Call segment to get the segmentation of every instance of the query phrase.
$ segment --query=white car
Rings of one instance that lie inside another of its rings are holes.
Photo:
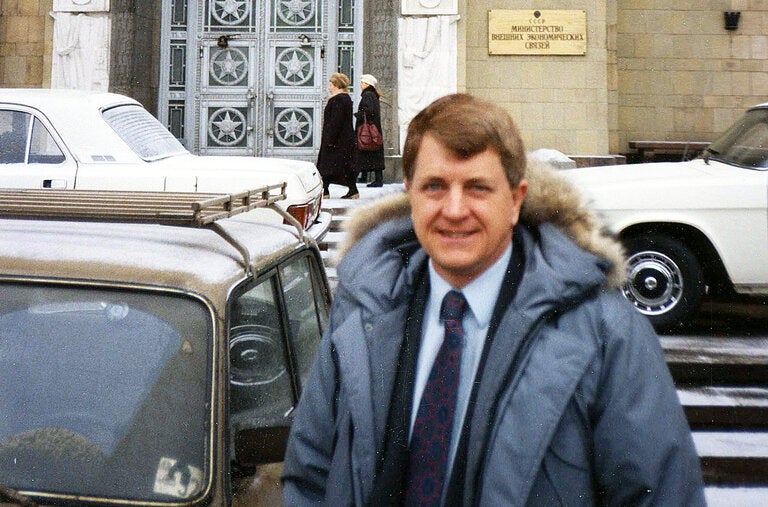
[[[118,94],[46,89],[0,89],[0,188],[123,190],[232,193],[286,181],[286,200],[277,203],[290,213],[318,242],[330,228],[330,214],[321,210],[323,187],[318,170],[313,163],[286,159],[227,156],[197,156],[189,153],[173,135],[135,100]],[[279,220],[274,213],[257,210],[252,213],[260,220],[272,221]]]
[[[714,293],[729,291],[750,295],[768,295],[768,145],[768,103],[750,109],[697,159],[681,162],[634,164],[564,170],[560,172],[581,189],[597,212],[603,216],[608,227],[626,246],[629,264],[629,280],[624,289],[625,296],[660,329],[668,329],[684,321],[696,311],[708,290]]]

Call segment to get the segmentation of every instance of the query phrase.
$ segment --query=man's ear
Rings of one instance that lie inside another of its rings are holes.
[[[410,188],[409,180],[406,178],[404,178],[403,183],[404,181],[405,191],[408,192],[409,192]]]
[[[522,179],[514,190],[513,188],[513,193],[516,203],[519,201],[520,205],[521,205],[527,194],[528,190],[528,182],[526,179]]]
[[[528,190],[528,180],[522,179],[517,186],[512,189],[513,202],[510,208],[512,223],[513,226],[518,223],[522,206]]]

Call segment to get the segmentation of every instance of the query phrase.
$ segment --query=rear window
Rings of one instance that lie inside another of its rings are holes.
[[[138,156],[147,161],[157,160],[180,154],[187,153],[184,147],[160,122],[142,107],[137,105],[122,105],[106,110],[102,113],[105,120],[121,138]]]
[[[209,474],[213,321],[211,311],[199,300],[170,293],[119,290],[40,284],[0,283],[0,472],[0,484],[22,490],[135,501],[168,502],[195,497],[205,490]]]

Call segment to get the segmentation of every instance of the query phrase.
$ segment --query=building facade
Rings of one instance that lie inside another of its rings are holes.
[[[352,77],[354,97],[359,95],[357,81],[362,72],[377,75],[381,87],[387,154],[398,157],[405,127],[413,114],[436,97],[454,91],[466,91],[493,100],[509,110],[518,123],[529,149],[549,148],[576,155],[626,154],[629,140],[710,141],[749,106],[768,100],[768,0],[706,0],[670,2],[659,0],[537,0],[53,0],[3,0],[0,15],[0,87],[69,87],[110,90],[136,97],[194,152],[314,158],[317,149],[328,76],[339,69]]]

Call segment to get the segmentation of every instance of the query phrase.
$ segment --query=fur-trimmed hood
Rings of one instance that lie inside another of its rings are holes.
[[[521,211],[520,221],[529,225],[536,226],[547,222],[553,224],[582,249],[607,261],[612,266],[606,274],[608,288],[619,288],[626,278],[626,262],[623,248],[619,242],[607,233],[594,213],[587,206],[581,195],[575,187],[543,164],[530,162],[525,174],[530,186]],[[380,199],[368,206],[361,207],[354,211],[351,218],[345,225],[346,237],[339,249],[339,261],[353,245],[368,232],[382,223],[410,215],[410,204],[406,194],[400,193]]]

